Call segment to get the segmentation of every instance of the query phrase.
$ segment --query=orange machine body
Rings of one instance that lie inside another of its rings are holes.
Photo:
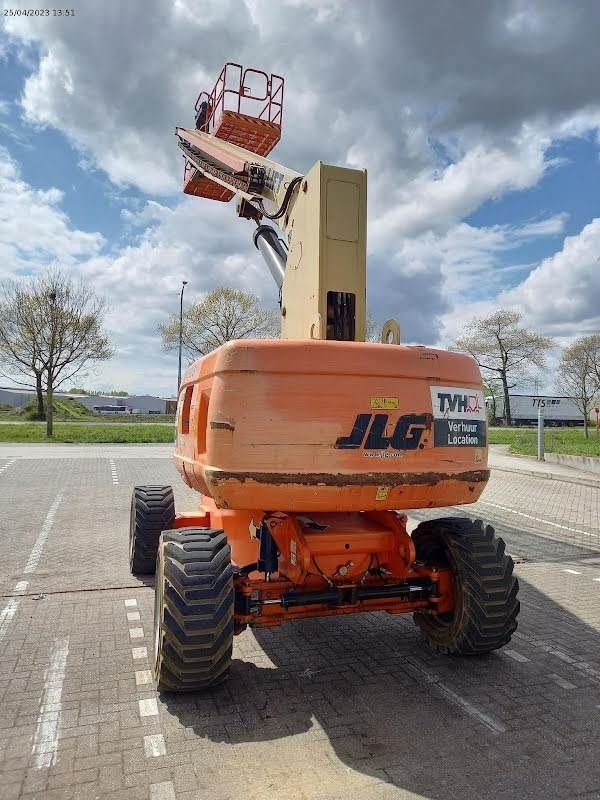
[[[479,370],[471,357],[428,348],[353,342],[277,340],[241,340],[226,344],[190,366],[184,376],[178,405],[175,462],[185,483],[206,497],[198,513],[178,515],[177,526],[208,525],[226,529],[236,570],[236,617],[238,624],[273,625],[290,618],[381,609],[396,613],[434,606],[437,612],[452,609],[452,582],[448,568],[417,564],[402,509],[468,504],[478,499],[488,478],[485,411]],[[277,547],[277,573],[265,576],[259,570],[261,530],[268,530]],[[434,579],[439,591],[419,596],[419,586]],[[292,602],[298,590],[311,602]],[[321,605],[318,592],[329,593]],[[343,599],[332,603],[331,592]]]
[[[485,412],[479,370],[471,357],[427,348],[353,342],[280,340],[274,341],[243,340],[228,343],[192,365],[185,374],[180,393],[175,460],[182,477],[190,487],[213,498],[217,507],[235,509],[270,509],[291,512],[337,512],[446,506],[477,501],[488,477]]]

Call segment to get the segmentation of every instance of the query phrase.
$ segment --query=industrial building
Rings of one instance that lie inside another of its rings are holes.
[[[126,406],[126,413],[157,414],[175,414],[176,400],[161,398],[149,395],[114,396],[101,394],[89,395],[76,394],[64,392],[54,392],[55,399],[65,400],[70,399],[75,400],[93,411],[98,407],[105,406]],[[25,407],[35,396],[35,391],[31,389],[10,387],[0,387],[0,404],[8,404],[16,408]]]

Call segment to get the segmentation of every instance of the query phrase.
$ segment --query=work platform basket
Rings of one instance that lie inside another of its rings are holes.
[[[281,136],[284,79],[280,76],[252,68],[244,68],[240,65],[230,62],[224,66],[211,92],[202,91],[195,103],[196,129],[244,148],[258,155],[265,156],[275,147]],[[184,193],[227,202],[234,196],[233,192],[202,175],[186,160],[184,179]]]

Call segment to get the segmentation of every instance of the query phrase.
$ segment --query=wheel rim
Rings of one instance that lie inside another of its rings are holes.
[[[463,600],[461,592],[461,582],[457,573],[457,565],[450,549],[442,544],[436,542],[428,553],[424,555],[424,560],[441,562],[450,569],[452,577],[454,600],[454,607],[451,611],[441,614],[427,615],[428,625],[437,633],[442,634],[452,629],[462,612],[463,606]]]

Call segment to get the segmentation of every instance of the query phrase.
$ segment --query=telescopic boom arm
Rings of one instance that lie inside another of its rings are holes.
[[[281,291],[282,338],[365,341],[366,273],[366,171],[332,166],[318,161],[305,176],[270,159],[199,130],[176,128],[179,144],[189,167],[238,197],[238,215],[260,222],[263,216],[272,221],[286,234],[289,251],[270,226],[260,225],[255,234],[255,243],[263,255]]]

